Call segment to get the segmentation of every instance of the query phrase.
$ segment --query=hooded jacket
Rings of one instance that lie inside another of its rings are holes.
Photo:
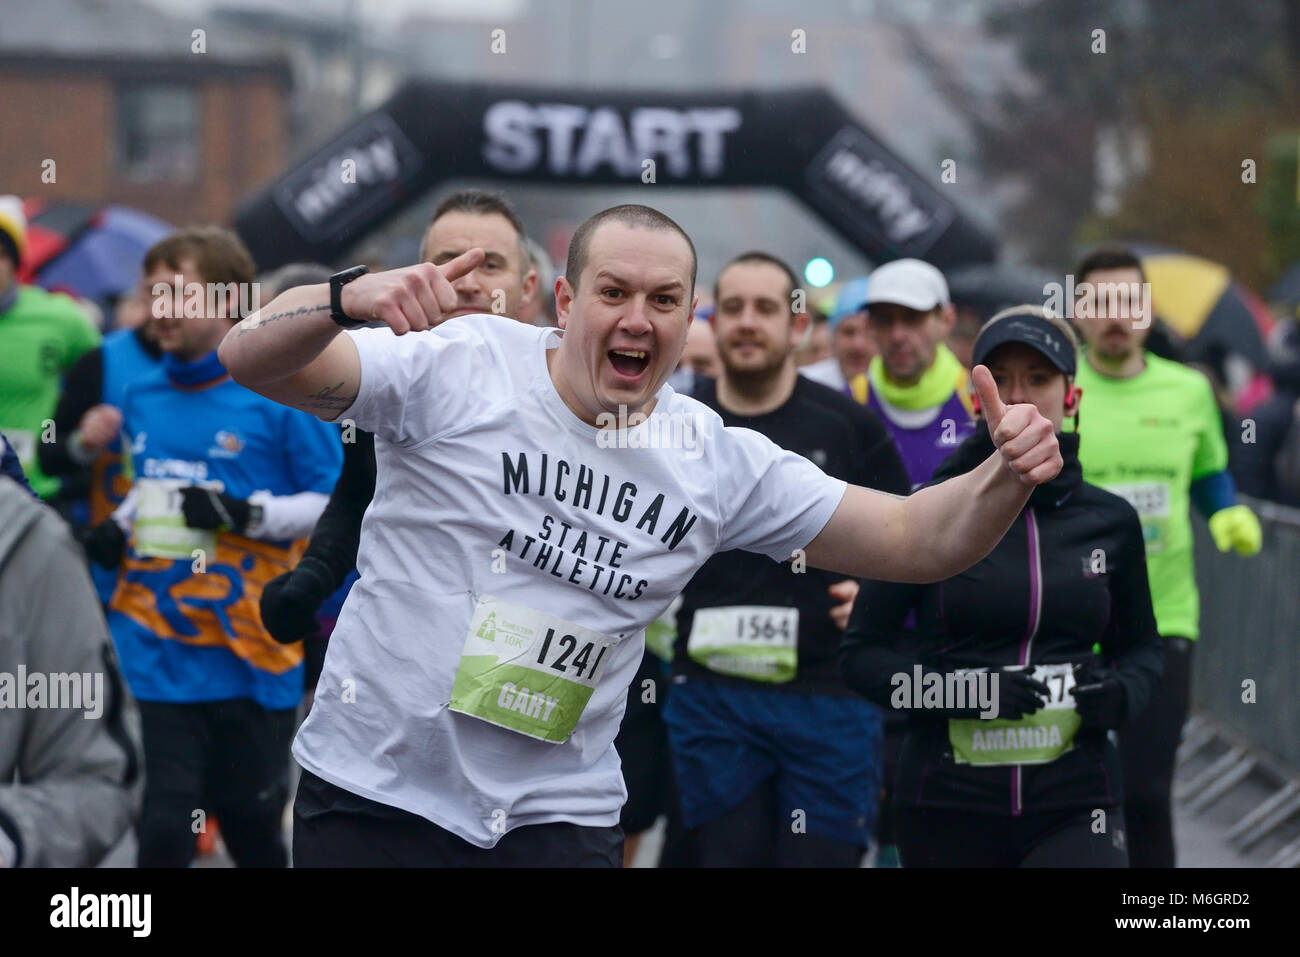
[[[911,673],[915,664],[947,673],[962,668],[1093,662],[1112,669],[1123,687],[1128,716],[1142,711],[1162,671],[1163,653],[1151,604],[1141,527],[1135,510],[1119,497],[1082,481],[1077,434],[1058,434],[1065,467],[1055,479],[1035,488],[1025,508],[993,551],[983,560],[955,577],[927,586],[864,581],[839,653],[842,672],[849,685],[884,708],[892,708],[893,675]],[[1045,809],[1116,806],[1123,800],[1117,756],[1103,729],[1079,728],[1073,748],[1047,764],[988,767],[954,763],[945,716],[912,709],[896,787],[898,805],[984,811],[1014,815]],[[982,420],[975,431],[937,470],[935,483],[972,470],[996,450]],[[917,630],[904,640],[903,622],[914,610]]]
[[[138,806],[141,764],[138,713],[118,673],[105,620],[87,570],[84,556],[59,516],[10,479],[0,476],[0,839],[7,866],[93,866],[130,827]]]

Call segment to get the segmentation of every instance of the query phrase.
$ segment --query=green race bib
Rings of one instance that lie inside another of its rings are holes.
[[[195,483],[180,479],[139,479],[134,487],[138,496],[134,521],[135,551],[141,556],[180,560],[191,560],[194,550],[200,550],[211,556],[216,555],[216,534],[214,530],[196,529],[186,526],[182,510],[181,489],[193,484],[221,491],[224,487],[222,482],[207,482]]]
[[[454,681],[449,709],[543,741],[563,742],[572,734],[619,640],[521,605],[485,595],[478,598]]]
[[[1106,484],[1106,489],[1128,501],[1138,514],[1141,524],[1147,555],[1164,551],[1168,544],[1168,528],[1170,515],[1169,484],[1161,482]]]
[[[795,678],[797,667],[798,608],[765,606],[727,606],[699,609],[695,612],[687,648],[690,657],[712,671],[730,676],[775,683],[787,682]]]
[[[1047,685],[1052,694],[1045,706],[1037,712],[1018,720],[996,719],[954,719],[949,721],[949,737],[955,763],[985,766],[997,766],[1050,763],[1072,748],[1075,735],[1081,722],[1074,705],[1073,689],[1075,685],[1073,666],[1068,664],[1034,666],[1033,677]]]

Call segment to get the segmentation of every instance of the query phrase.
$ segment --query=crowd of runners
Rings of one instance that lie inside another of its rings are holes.
[[[94,864],[133,827],[139,866],[187,866],[219,836],[238,866],[623,866],[661,820],[660,866],[1175,866],[1170,788],[1199,628],[1190,509],[1201,511],[1220,550],[1260,551],[1260,522],[1236,497],[1219,410],[1206,377],[1145,349],[1152,324],[1141,261],[1125,248],[1098,248],[1076,266],[1071,321],[1030,302],[1001,311],[981,327],[966,364],[947,344],[957,315],[941,270],[916,259],[895,260],[843,285],[828,317],[815,316],[795,273],[771,252],[743,248],[712,277],[698,277],[695,247],[681,225],[645,205],[598,211],[577,228],[557,276],[504,195],[463,189],[438,203],[413,265],[375,270],[299,264],[262,276],[238,237],[219,226],[183,228],[150,248],[115,330],[100,338],[66,299],[15,281],[26,237],[20,209],[0,199],[0,421],[7,478],[0,479],[0,605],[13,609],[0,633],[0,673],[105,676],[93,722],[69,707],[0,714],[0,786],[0,866]]]

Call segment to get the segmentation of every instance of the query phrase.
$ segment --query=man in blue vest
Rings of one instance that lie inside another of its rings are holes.
[[[37,451],[39,464],[45,475],[67,477],[87,469],[90,473],[88,530],[100,525],[122,502],[130,487],[130,475],[124,464],[121,436],[122,408],[127,386],[155,369],[163,356],[142,290],[132,289],[127,295],[138,302],[143,321],[131,328],[120,328],[106,335],[99,346],[84,354],[68,371],[54,416],[54,442],[39,444]],[[117,582],[117,572],[93,562],[90,569],[101,603],[107,606]]]
[[[139,866],[186,867],[210,812],[218,815],[225,844],[238,866],[286,866],[288,854],[281,835],[281,815],[287,796],[288,749],[303,691],[303,647],[276,643],[259,619],[259,598],[267,582],[290,568],[322,510],[341,466],[342,454],[336,428],[266,399],[234,383],[217,356],[216,346],[246,310],[255,270],[247,250],[233,233],[216,227],[190,227],[164,238],[146,253],[143,271],[164,359],[126,388],[122,404],[125,454],[131,457],[132,488],[121,506],[92,534],[92,555],[105,564],[122,565],[107,618],[125,675],[141,711],[146,775],[139,833]]]

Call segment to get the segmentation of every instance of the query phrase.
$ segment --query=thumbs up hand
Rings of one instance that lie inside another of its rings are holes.
[[[1060,472],[1063,462],[1052,423],[1030,403],[1007,405],[1002,402],[991,374],[986,366],[978,365],[972,371],[972,378],[991,437],[1008,467],[1025,485],[1034,486],[1050,481]]]

